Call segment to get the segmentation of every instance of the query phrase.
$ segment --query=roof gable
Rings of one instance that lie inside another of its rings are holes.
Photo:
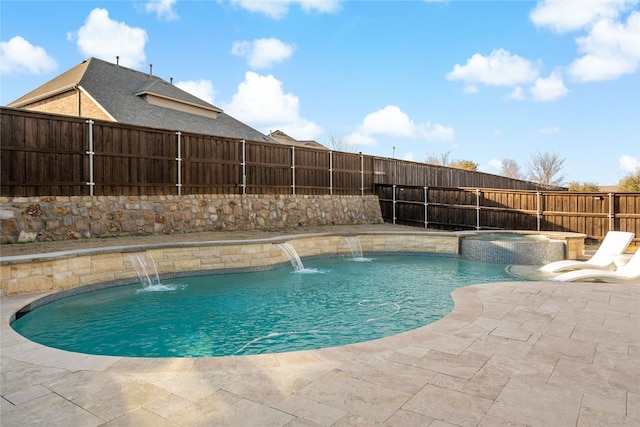
[[[327,150],[329,149],[327,147],[315,141],[311,140],[297,140],[288,135],[280,130],[276,130],[271,132],[268,136],[276,141],[281,144],[286,145],[306,147]]]
[[[28,104],[59,94],[77,86],[82,78],[89,64],[89,61],[83,61],[83,62],[51,80],[10,103],[6,106],[13,108],[19,108],[24,105]]]

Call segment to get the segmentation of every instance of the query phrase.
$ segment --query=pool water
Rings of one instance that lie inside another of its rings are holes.
[[[451,257],[425,256],[382,256],[365,263],[343,258],[307,260],[301,273],[290,267],[262,272],[192,277],[167,280],[161,286],[144,289],[140,283],[96,291],[54,301],[28,313],[11,324],[16,331],[35,342],[60,349],[91,354],[137,357],[200,357],[273,353],[336,346],[376,339],[414,329],[440,319],[453,309],[450,292],[465,285],[512,280],[503,265],[478,263]]]

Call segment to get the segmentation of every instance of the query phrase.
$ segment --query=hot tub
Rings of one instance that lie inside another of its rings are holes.
[[[461,233],[460,246],[460,255],[463,259],[488,263],[528,265],[542,265],[551,262],[565,259],[566,245],[565,240],[557,240],[543,234],[520,233],[511,231],[507,232],[485,232],[480,231],[469,233]]]

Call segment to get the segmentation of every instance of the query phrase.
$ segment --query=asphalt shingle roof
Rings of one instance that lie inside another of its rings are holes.
[[[62,88],[75,84],[83,88],[105,110],[118,122],[148,127],[258,141],[277,142],[267,136],[223,112],[222,110],[184,91],[159,77],[124,67],[95,58],[91,58],[48,82],[8,105],[9,107],[18,106],[31,99],[38,98]],[[146,101],[144,93],[150,93],[207,109],[213,112],[218,112],[217,118],[213,118],[152,104]]]

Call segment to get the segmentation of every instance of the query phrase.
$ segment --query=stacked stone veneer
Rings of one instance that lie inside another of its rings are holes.
[[[301,257],[322,256],[338,254],[350,256],[349,238],[358,238],[365,253],[401,252],[446,254],[456,256],[458,252],[458,237],[455,233],[439,232],[416,232],[412,233],[375,233],[352,236],[329,234],[303,235],[244,241],[219,241],[148,246],[132,246],[125,249],[98,248],[91,250],[72,251],[62,254],[47,254],[1,258],[0,273],[3,294],[9,296],[31,292],[74,290],[84,286],[125,283],[134,283],[138,280],[135,268],[129,259],[128,253],[146,251],[152,256],[161,276],[173,277],[190,273],[217,273],[243,271],[258,271],[289,263],[287,256],[278,245],[285,242],[290,243]]]
[[[343,224],[383,223],[378,196],[237,195],[189,195],[181,196],[116,196],[36,197],[0,198],[1,243],[64,240],[139,234],[144,235],[224,230],[283,229],[299,226]]]

